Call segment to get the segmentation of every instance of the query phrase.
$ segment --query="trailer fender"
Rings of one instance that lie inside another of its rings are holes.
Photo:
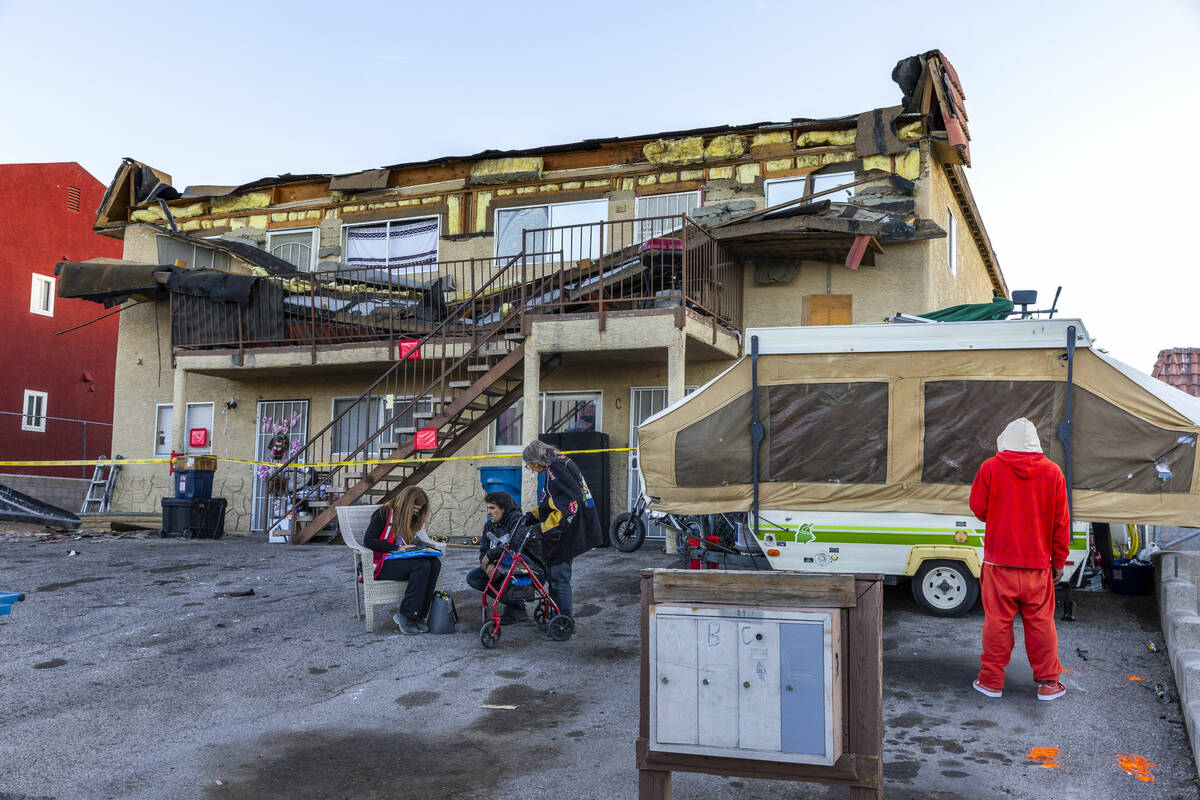
[[[965,563],[974,578],[979,579],[981,571],[981,561],[976,548],[965,546],[953,546],[923,545],[911,547],[905,567],[904,576],[914,576],[923,562],[927,560],[956,560]]]

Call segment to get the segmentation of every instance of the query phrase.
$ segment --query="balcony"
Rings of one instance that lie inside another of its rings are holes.
[[[409,349],[422,340],[420,357],[448,357],[468,353],[480,346],[481,334],[519,310],[508,334],[519,336],[522,323],[537,319],[594,320],[597,331],[604,331],[612,319],[668,315],[676,328],[703,329],[716,344],[718,334],[736,339],[741,328],[742,276],[715,239],[683,215],[524,230],[522,252],[493,258],[475,258],[388,269],[353,268],[257,278],[244,302],[172,292],[172,339],[175,355],[191,371],[232,375],[250,369],[284,373],[319,365],[353,371],[411,356]]]

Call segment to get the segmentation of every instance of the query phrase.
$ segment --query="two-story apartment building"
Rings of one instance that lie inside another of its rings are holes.
[[[121,312],[114,447],[130,457],[198,451],[270,465],[220,464],[213,493],[228,498],[233,528],[286,531],[299,542],[332,520],[336,504],[380,500],[413,481],[431,491],[434,533],[472,533],[479,527],[482,496],[476,467],[508,462],[473,457],[513,454],[541,432],[603,431],[614,449],[631,444],[639,421],[721,372],[743,353],[749,326],[877,322],[897,311],[916,313],[958,303],[983,302],[1008,291],[964,174],[970,156],[961,86],[947,59],[935,51],[903,60],[894,74],[905,96],[901,105],[845,117],[725,126],[398,164],[347,175],[285,175],[238,186],[171,187],[169,176],[131,160],[121,166],[100,209],[96,230],[124,239],[124,264],[97,281],[93,265],[71,265],[80,296],[132,303]],[[117,507],[152,511],[169,488],[165,466],[130,466],[119,476]],[[632,453],[609,454],[612,510],[624,509],[637,476]]]

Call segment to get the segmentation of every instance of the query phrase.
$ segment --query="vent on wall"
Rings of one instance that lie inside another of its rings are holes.
[[[67,186],[67,207],[69,211],[78,213],[80,209],[80,188],[73,186]]]

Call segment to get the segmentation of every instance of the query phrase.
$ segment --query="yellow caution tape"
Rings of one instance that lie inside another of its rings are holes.
[[[348,461],[300,462],[291,465],[287,468],[318,467],[369,466],[388,464],[398,464],[521,458],[521,453],[504,453],[467,456],[453,456],[394,459],[375,459]],[[155,458],[133,459],[126,458],[112,459],[34,461],[0,461],[0,466],[25,466],[32,467],[149,464],[171,464],[172,458]],[[280,467],[280,462],[269,462],[220,456],[204,456],[215,460],[257,466]],[[589,454],[619,452],[628,452],[634,449],[629,447],[560,451],[565,455]],[[177,455],[176,460],[191,456]]]

